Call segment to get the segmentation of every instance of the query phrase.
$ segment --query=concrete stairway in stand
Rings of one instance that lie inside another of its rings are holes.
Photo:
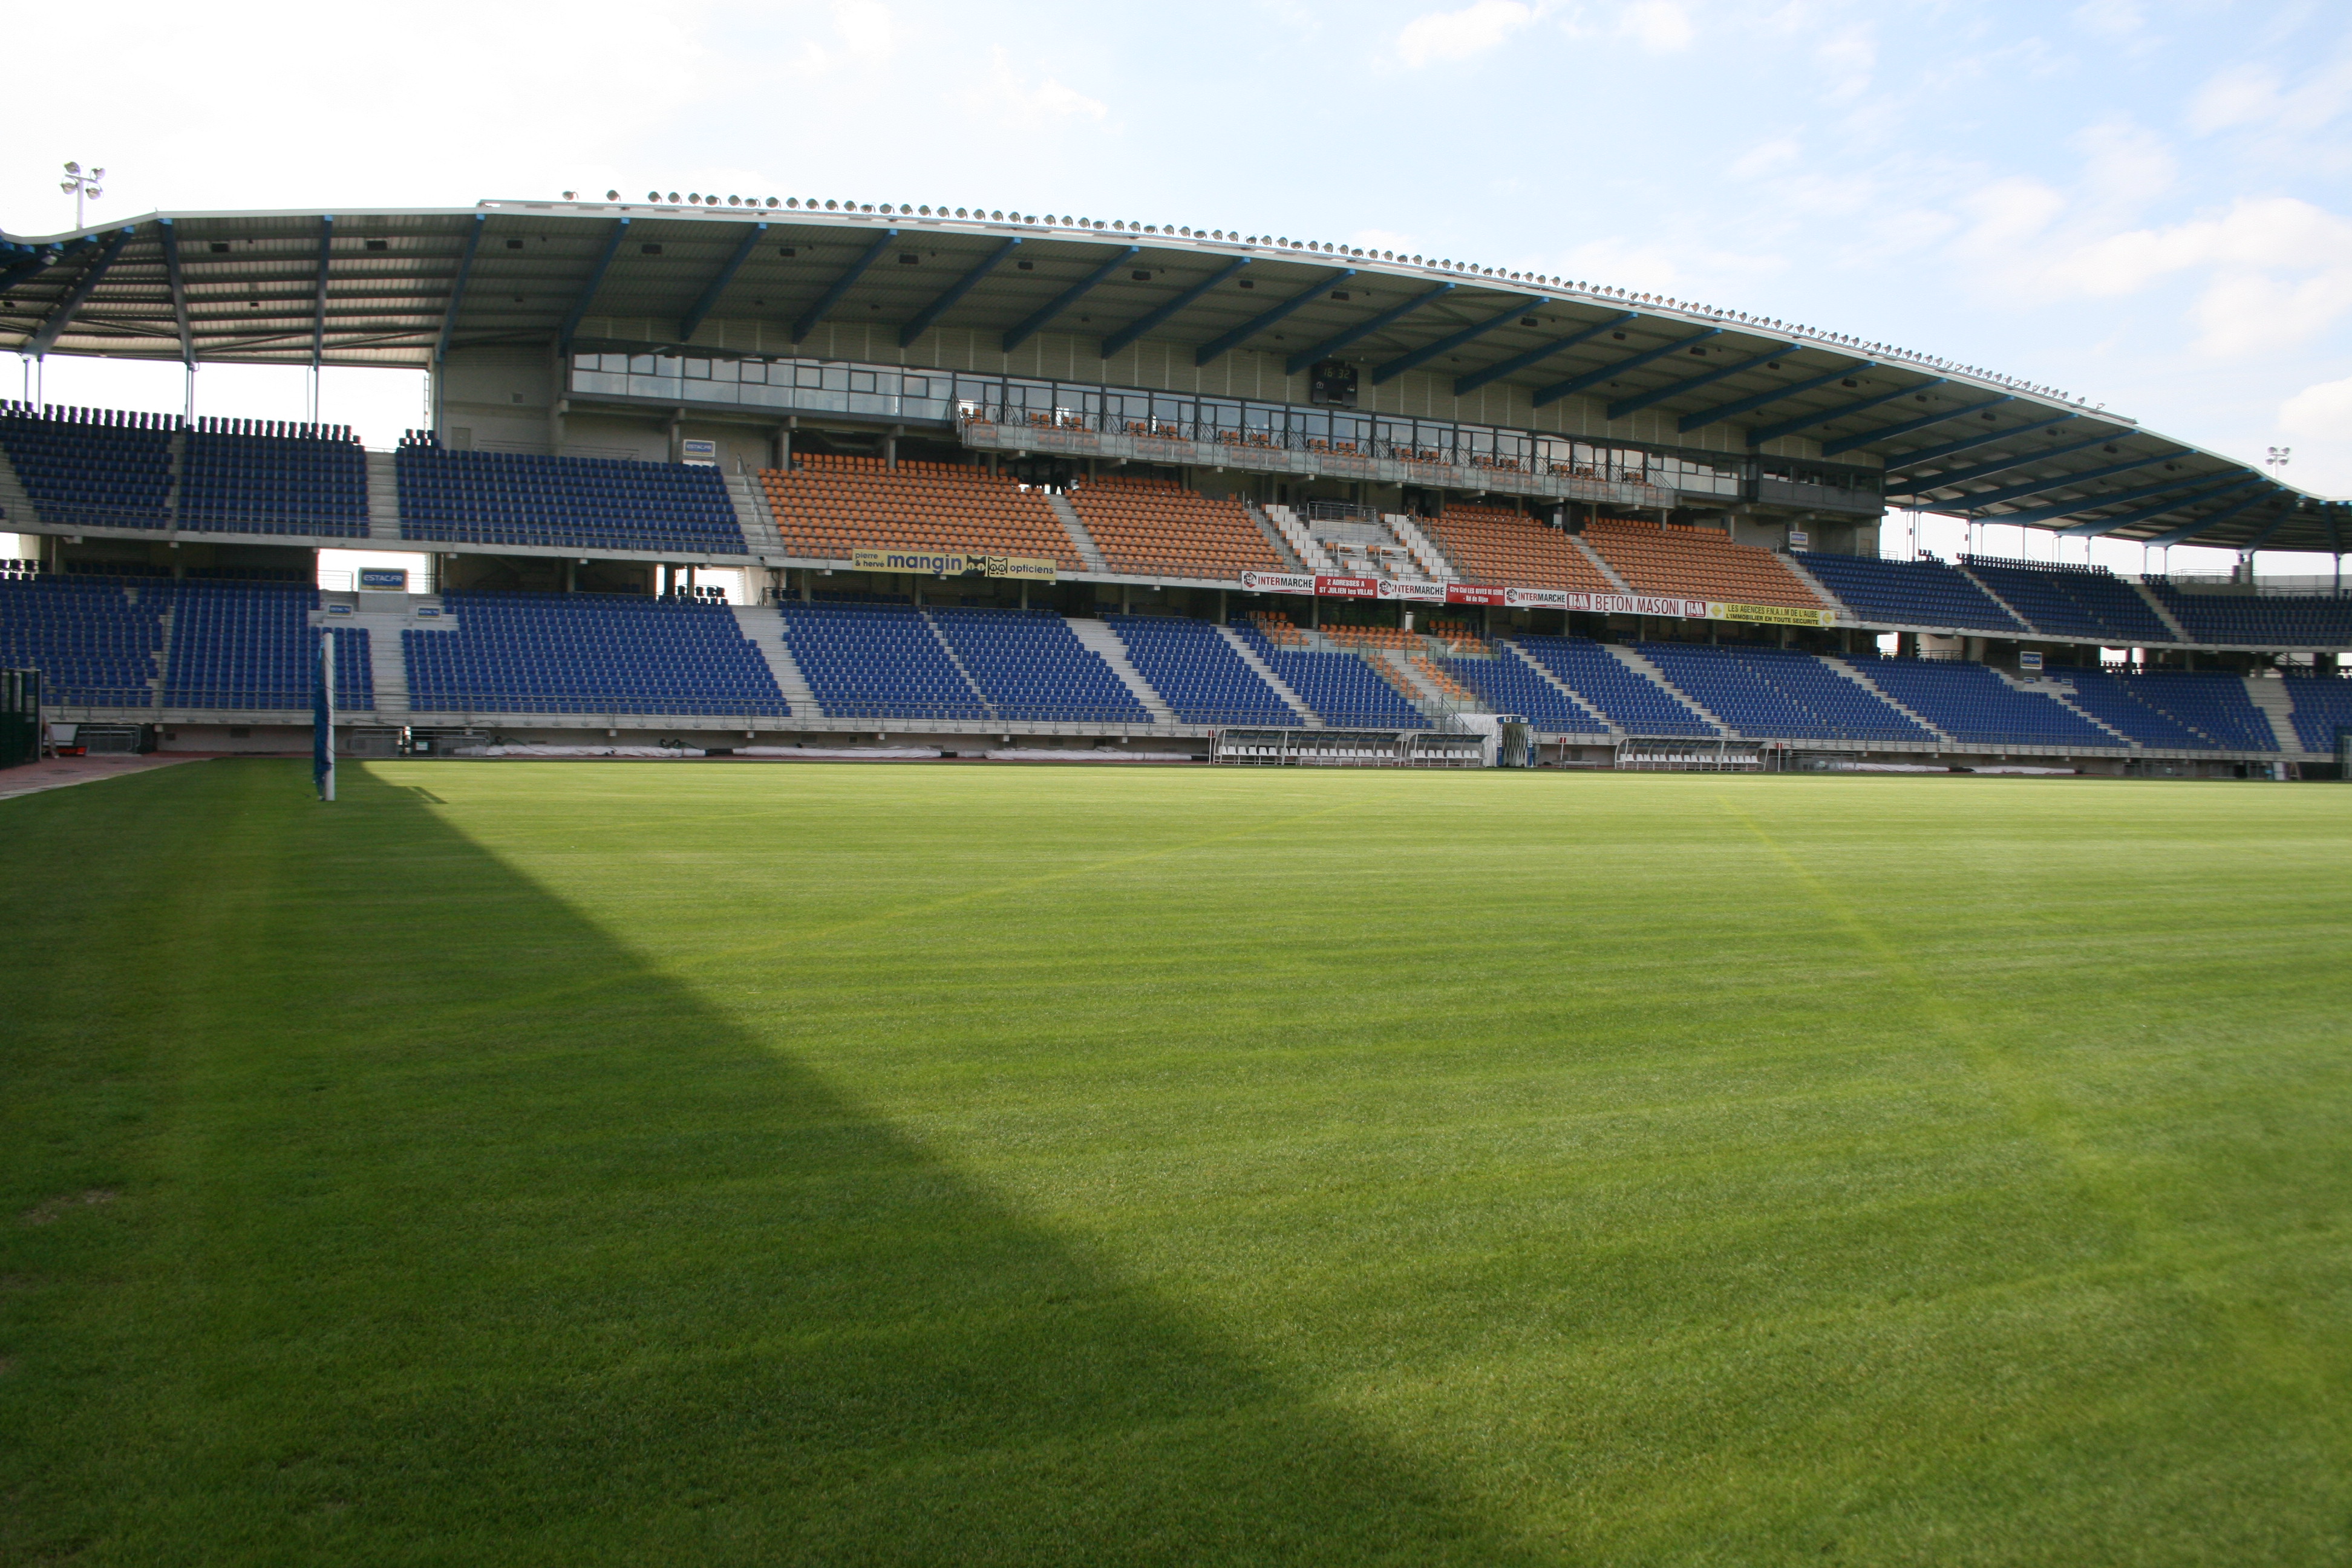
[[[1817,658],[1830,669],[1858,685],[1883,702],[1920,726],[1946,744],[1955,744],[1950,735],[1881,688],[1862,670],[1840,658],[1817,655]]]
[[[1083,521],[1065,496],[1057,492],[1046,491],[1045,498],[1055,513],[1079,558],[1089,572],[1109,575],[1111,569],[1098,546],[1085,527]]]
[[[37,512],[4,451],[0,451],[0,531],[16,531],[20,524],[28,527],[37,521]]]
[[[2139,742],[2074,702],[2070,689],[2063,689],[2051,682],[2029,683],[2002,670],[1993,668],[1995,677],[2018,690],[2038,694],[2055,701],[2069,711],[2114,738],[2117,745],[2136,750],[2141,749]]]
[[[782,619],[773,606],[733,605],[731,611],[740,633],[759,649],[794,716],[823,717],[822,710],[782,636]]]
[[[2031,627],[2034,624],[2010,604],[1964,563],[1955,561],[1953,568],[1958,572],[2021,625]]]
[[[788,553],[763,491],[753,474],[740,470],[727,476],[726,487],[751,553],[760,556],[782,556]]]
[[[1221,626],[1216,630],[1236,655],[1263,679],[1297,712],[1307,727],[1322,727],[1323,721],[1283,679],[1255,654],[1244,638],[1231,627]]]
[[[399,542],[401,538],[395,455],[388,451],[369,450],[364,453],[368,513],[368,538],[373,542]]]
[[[1601,554],[1580,536],[1569,535],[1570,541],[1598,572],[1620,593],[1631,595],[1638,593]]]
[[[1708,710],[1695,698],[1674,685],[1655,665],[1633,648],[1618,644],[1603,644],[1603,650],[1616,658],[1631,671],[1651,681],[1726,734],[1738,735],[1741,731]]]
[[[1158,723],[1176,723],[1176,715],[1134,665],[1122,640],[1107,622],[1090,617],[1070,617],[1065,622],[1082,645],[1099,655]]]
[[[1506,638],[1496,638],[1496,645],[1504,651],[1497,656],[1515,658],[1612,734],[1622,733],[1620,728],[1604,713],[1538,661],[1530,657],[1516,644]]]
[[[1244,501],[1244,507],[1250,517],[1283,562],[1287,572],[1304,574],[1312,570],[1274,521],[1254,502]]]
[[[2291,696],[2284,679],[2250,675],[2243,678],[2251,700],[2264,715],[2282,752],[2292,754],[2302,752],[2305,749],[2293,722]]]
[[[2163,602],[2141,581],[2136,578],[2125,578],[2150,610],[2168,629],[2175,640],[2184,645],[2194,645],[2197,639],[2177,620]]]

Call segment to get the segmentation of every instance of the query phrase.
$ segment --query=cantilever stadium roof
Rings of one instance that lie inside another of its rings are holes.
[[[2343,510],[2234,459],[2144,430],[2128,419],[1948,368],[1818,340],[1741,318],[1466,268],[1192,235],[1115,233],[1063,223],[634,204],[490,201],[471,208],[384,211],[171,213],[37,240],[0,236],[0,345],[21,353],[218,362],[425,367],[452,347],[568,343],[589,315],[646,321],[648,348],[688,344],[707,320],[759,318],[795,341],[829,317],[895,323],[903,345],[944,327],[999,333],[1007,352],[1042,331],[1082,331],[1111,347],[1147,339],[1181,346],[1200,363],[1281,330],[1292,374],[1328,355],[1357,361],[1372,386],[1437,362],[1454,375],[1455,395],[1496,382],[1525,388],[1538,404],[1580,394],[1607,399],[1606,417],[1670,416],[1675,431],[1742,430],[1750,447],[1801,437],[1825,458],[1885,466],[1889,502],[2010,523],[2159,543],[2339,552],[2352,527]],[[892,251],[920,256],[919,267],[875,265]]]

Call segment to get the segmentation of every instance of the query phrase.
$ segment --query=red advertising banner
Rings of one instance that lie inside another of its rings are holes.
[[[1311,575],[1299,574],[1274,574],[1245,571],[1240,575],[1244,589],[1258,592],[1310,595],[1317,592],[1317,579]]]
[[[1500,606],[1507,604],[1507,589],[1497,586],[1471,585],[1457,584],[1451,584],[1446,586],[1445,602],[1449,604]]]
[[[1359,598],[1376,598],[1380,596],[1381,580],[1369,577],[1318,574],[1313,579],[1313,591],[1318,596]]]

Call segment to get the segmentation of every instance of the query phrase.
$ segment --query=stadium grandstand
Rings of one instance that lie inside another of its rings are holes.
[[[306,743],[310,673],[330,637],[348,745],[367,748],[488,736],[532,743],[682,736],[693,745],[1014,742],[1212,757],[1221,729],[1449,733],[1521,724],[1539,762],[1599,767],[1674,752],[1797,765],[2042,763],[2103,773],[2323,773],[2336,759],[2352,613],[2339,579],[2345,507],[2082,402],[1922,355],[1600,285],[1293,238],[923,205],[633,201],[487,201],[467,209],[161,214],[50,238],[0,237],[0,342],[24,354],[428,370],[433,424],[376,451],[339,426],[0,404],[0,529],[30,542],[0,575],[0,667],[41,670],[55,721],[137,729],[164,748],[278,750]],[[1980,554],[1907,560],[1885,552],[1889,505],[2084,538],[2323,553],[2337,564],[2308,579],[2147,574]],[[384,551],[421,562],[406,579],[325,583],[319,551]]]

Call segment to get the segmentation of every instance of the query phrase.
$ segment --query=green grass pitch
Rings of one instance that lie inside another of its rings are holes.
[[[205,762],[1,803],[0,1563],[2278,1563],[2352,1560],[2352,788],[2068,781],[754,765],[401,763],[345,767],[340,804],[311,802],[302,763]]]

